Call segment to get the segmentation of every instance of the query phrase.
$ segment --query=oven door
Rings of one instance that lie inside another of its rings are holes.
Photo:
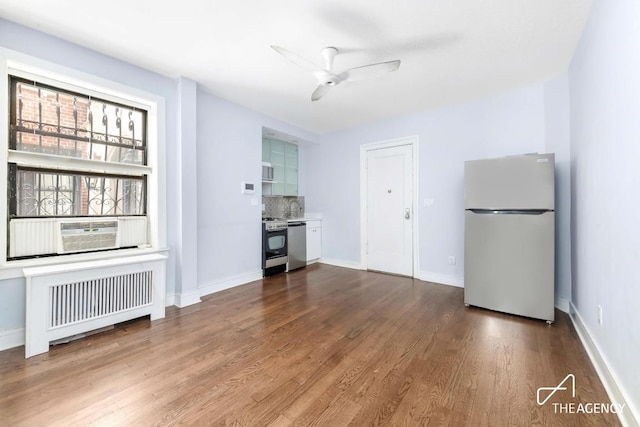
[[[264,231],[263,245],[264,261],[264,267],[269,267],[277,264],[286,263],[287,257],[287,229],[282,229],[280,230],[276,230]]]

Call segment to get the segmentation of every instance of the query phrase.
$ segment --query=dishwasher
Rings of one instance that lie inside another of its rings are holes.
[[[288,242],[288,258],[287,271],[290,271],[301,268],[306,266],[306,223],[302,221],[293,221],[288,223],[288,234],[287,238]]]

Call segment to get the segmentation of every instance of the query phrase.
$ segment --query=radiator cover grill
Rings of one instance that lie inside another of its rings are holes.
[[[145,271],[92,280],[59,285],[49,287],[49,327],[53,328],[65,326],[79,322],[113,314],[152,304],[152,271]]]

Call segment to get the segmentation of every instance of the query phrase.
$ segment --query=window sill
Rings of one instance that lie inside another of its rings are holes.
[[[47,257],[48,258],[29,259],[14,261],[7,261],[4,265],[0,267],[0,280],[20,278],[24,277],[23,269],[27,268],[40,267],[92,261],[100,261],[123,257],[129,257],[141,255],[158,254],[168,255],[169,248],[158,249],[156,248],[149,248],[139,249],[129,249],[117,250],[106,252]]]

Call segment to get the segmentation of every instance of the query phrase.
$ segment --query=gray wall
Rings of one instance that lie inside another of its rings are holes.
[[[637,44],[640,39],[640,3],[636,0],[618,0],[594,3],[592,12],[570,68],[572,204],[573,304],[620,386],[640,414],[640,372],[638,365],[640,358],[640,283],[638,272],[640,264],[640,226],[638,221],[640,209],[640,52]],[[597,305],[603,308],[603,323],[599,326],[597,319]]]

